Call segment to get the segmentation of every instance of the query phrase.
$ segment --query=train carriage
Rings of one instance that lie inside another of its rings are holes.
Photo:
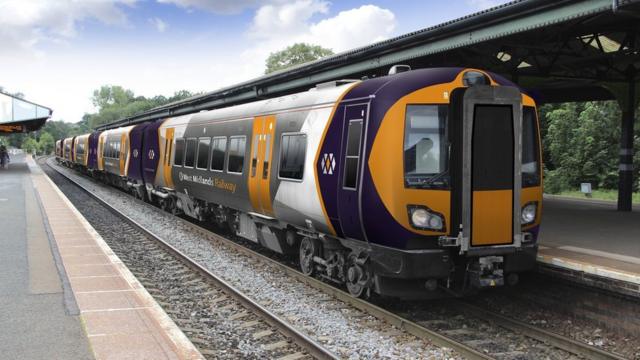
[[[61,139],[55,141],[55,155],[57,160],[60,161],[60,160],[63,156],[63,149],[62,144],[63,146],[63,140]]]
[[[128,174],[128,168],[131,156],[129,135],[134,126],[125,127],[104,131],[98,135],[97,154],[97,167],[108,181],[114,185],[125,188]]]
[[[535,102],[513,84],[497,75],[473,69],[441,68],[416,70],[362,81],[338,81],[322,84],[306,92],[127,127],[105,131],[98,136],[98,170],[120,178],[117,185],[130,190],[144,188],[144,197],[169,211],[230,227],[232,232],[280,253],[297,253],[302,271],[345,284],[354,297],[375,293],[403,298],[441,296],[443,291],[460,293],[479,288],[518,282],[518,273],[534,268],[541,212],[542,194],[540,142]]]
[[[62,161],[68,164],[72,164],[74,161],[74,141],[75,137],[69,137],[71,138],[66,138],[62,140]]]
[[[90,134],[86,134],[84,135],[80,135],[73,138],[73,163],[82,167],[82,168],[86,168],[88,163],[89,149],[89,138]]]

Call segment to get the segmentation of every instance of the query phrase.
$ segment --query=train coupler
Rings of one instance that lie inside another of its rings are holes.
[[[480,257],[469,265],[468,272],[470,283],[473,287],[479,288],[503,286],[504,284],[504,273],[503,268],[504,258],[501,256],[487,256],[485,257]]]

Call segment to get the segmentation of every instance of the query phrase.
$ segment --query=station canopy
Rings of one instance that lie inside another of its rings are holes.
[[[52,111],[49,107],[42,106],[12,95],[0,92],[0,133],[28,132],[37,130],[43,126],[47,119],[51,117]]]
[[[232,105],[307,90],[320,83],[341,79],[382,76],[395,64],[407,64],[417,68],[451,66],[472,67],[492,71],[505,76],[532,93],[539,103],[615,99],[625,102],[628,97],[628,83],[637,81],[637,72],[640,67],[640,0],[519,0],[437,25],[264,76],[167,105],[103,126],[99,129],[122,126],[164,117],[173,116]]]

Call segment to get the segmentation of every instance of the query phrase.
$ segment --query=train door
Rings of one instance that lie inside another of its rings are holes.
[[[129,157],[129,163],[127,167],[127,176],[132,179],[138,180],[142,180],[142,141],[144,130],[148,124],[145,123],[137,125],[130,131],[129,136],[129,150],[130,148]]]
[[[273,210],[271,201],[270,184],[270,176],[273,165],[273,149],[276,121],[274,115],[259,117],[254,118],[250,154],[250,160],[248,180],[250,198],[254,211],[269,216],[273,216]]]
[[[144,182],[149,185],[155,185],[156,173],[159,172],[158,164],[161,157],[156,155],[160,154],[159,140],[159,127],[164,121],[160,120],[149,124],[144,128],[143,132],[141,150],[141,161],[142,177]],[[162,156],[163,164],[168,163],[168,155],[166,153]]]
[[[361,222],[360,205],[359,197],[362,171],[361,171],[364,160],[364,140],[366,132],[366,122],[368,111],[368,103],[345,106],[345,111],[341,151],[342,157],[340,173],[340,182],[338,186],[337,196],[338,212],[342,231],[345,237],[364,240]]]
[[[521,95],[518,89],[505,86],[474,86],[453,94],[450,122],[453,130],[452,169],[452,216],[454,227],[461,226],[463,235],[462,250],[470,252],[481,252],[483,247],[490,246],[519,247],[521,238],[520,223],[521,163],[520,159],[522,112]]]
[[[88,147],[89,147],[87,167],[90,169],[97,169],[98,148],[99,132],[94,132],[89,135],[88,141]]]

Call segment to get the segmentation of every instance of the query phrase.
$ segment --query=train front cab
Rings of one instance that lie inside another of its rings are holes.
[[[539,134],[534,101],[514,86],[501,86],[486,74],[478,71],[463,71],[454,82],[425,88],[408,95],[393,105],[386,114],[371,151],[369,166],[375,188],[387,210],[403,228],[395,243],[400,250],[386,250],[374,260],[375,284],[376,292],[387,295],[405,297],[439,296],[443,291],[460,295],[481,288],[517,283],[520,272],[532,269],[535,265],[538,227],[540,222],[542,193]],[[383,233],[385,229],[376,230],[377,223],[385,222],[378,220],[365,221],[371,233]],[[397,130],[398,123],[387,119],[404,119],[402,133]]]

